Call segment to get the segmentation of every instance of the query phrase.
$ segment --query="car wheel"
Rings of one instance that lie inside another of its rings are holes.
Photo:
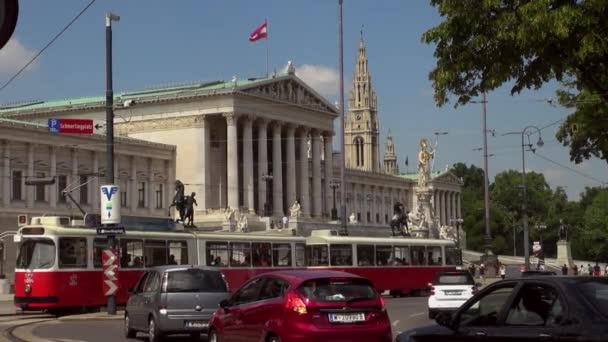
[[[125,314],[124,323],[124,329],[125,337],[128,338],[135,338],[136,336],[136,332],[133,328],[132,330],[130,320],[128,314]]]
[[[207,341],[210,342],[220,342],[219,336],[217,334],[215,330],[211,330],[208,334],[208,338]]]
[[[281,341],[279,337],[274,335],[273,335],[268,338],[267,342],[279,342]]]
[[[162,337],[160,332],[153,317],[151,317],[149,321],[148,332],[148,336],[149,342],[157,342],[162,341]]]
[[[431,311],[429,311],[428,315],[429,319],[435,319],[436,315],[436,313]]]

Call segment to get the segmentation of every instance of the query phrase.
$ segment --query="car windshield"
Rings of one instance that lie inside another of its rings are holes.
[[[227,292],[227,287],[221,273],[217,271],[203,270],[194,268],[190,269],[168,271],[166,290],[167,293],[182,292]]]
[[[21,243],[17,260],[16,265],[17,268],[26,269],[46,269],[51,268],[54,264],[56,251],[54,242],[49,239],[30,239]]]
[[[473,278],[468,274],[439,274],[435,280],[434,285],[473,285],[474,283]]]
[[[362,300],[371,300],[377,298],[377,294],[370,282],[364,279],[352,278],[324,278],[322,279],[315,279],[306,281],[298,288],[298,292],[311,301],[320,302],[355,301]]]
[[[606,317],[608,317],[608,281],[604,280],[594,280],[596,279],[590,281],[582,282],[577,285],[580,291],[587,300],[599,311]]]

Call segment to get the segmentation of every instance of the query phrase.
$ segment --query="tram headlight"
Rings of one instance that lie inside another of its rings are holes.
[[[24,288],[26,294],[32,293],[31,292],[32,288],[30,284],[26,284],[25,286],[25,290]]]

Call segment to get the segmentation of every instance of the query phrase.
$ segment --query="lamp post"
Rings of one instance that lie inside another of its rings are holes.
[[[272,209],[273,211],[271,200],[271,194],[270,183],[273,179],[273,178],[272,174],[263,174],[261,178],[266,184],[266,201],[264,204],[264,216],[268,217],[272,216]]]
[[[530,258],[529,235],[527,208],[526,176],[525,161],[525,149],[526,145],[532,152],[536,152],[531,143],[525,144],[524,136],[527,134],[529,138],[534,132],[529,133],[527,130],[534,129],[538,135],[538,140],[536,145],[541,148],[544,144],[541,134],[541,130],[535,126],[528,126],[520,132],[509,132],[502,135],[521,134],[522,162],[522,211],[524,235],[524,246],[525,268],[528,272],[530,269],[530,263],[529,265]]]
[[[462,250],[460,240],[460,229],[464,221],[462,218],[458,218],[454,219],[450,219],[451,224],[452,223],[456,223],[457,243],[459,258],[460,265],[462,265]]]
[[[330,180],[329,185],[329,186],[333,191],[333,207],[331,211],[331,220],[335,221],[336,219],[337,221],[338,217],[336,205],[336,189],[340,187],[340,182],[334,180]]]

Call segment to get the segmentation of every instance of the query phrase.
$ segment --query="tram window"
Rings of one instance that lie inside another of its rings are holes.
[[[165,241],[157,240],[146,240],[144,246],[144,266],[149,267],[167,265],[167,247]]]
[[[306,264],[306,256],[305,252],[306,248],[305,244],[298,243],[294,245],[296,246],[295,247],[296,267],[304,267]]]
[[[230,262],[230,266],[235,267],[247,267],[251,266],[251,247],[250,243],[231,243],[230,246],[231,257]]]
[[[286,267],[291,266],[291,245],[288,243],[281,244],[273,244],[273,266],[278,267]]]
[[[55,245],[53,241],[49,239],[26,239],[21,244],[19,248],[19,253],[16,264],[16,268],[27,269],[45,269],[53,267],[55,263],[55,257],[56,253],[55,249]]]
[[[251,247],[252,252],[253,266],[256,267],[269,267],[272,265],[271,254],[271,243],[252,243]]]
[[[140,240],[120,239],[120,253],[121,257],[120,262],[120,266],[123,268],[139,268],[143,267],[143,242]]]
[[[86,238],[59,238],[59,268],[87,268],[87,261]]]
[[[94,268],[102,268],[102,256],[103,250],[107,248],[107,239],[94,239],[93,242],[93,262]]]
[[[411,264],[414,265],[426,265],[426,256],[425,252],[426,248],[425,246],[412,246],[411,249],[411,260],[412,260]]]
[[[336,244],[330,246],[330,258],[332,266],[352,266],[352,245],[346,245]]]
[[[227,266],[229,258],[228,247],[228,242],[207,242],[206,246],[207,248],[207,266]]]
[[[375,263],[374,258],[375,254],[373,245],[357,245],[357,261],[359,266],[373,266]]]
[[[428,258],[427,258],[429,266],[430,265],[441,265],[442,263],[441,247],[437,246],[432,246],[427,249]]]
[[[314,245],[306,247],[307,252],[308,266],[328,266],[329,262],[328,257],[328,249],[327,245]]]
[[[184,265],[188,263],[188,252],[187,245],[186,241],[171,241],[168,243],[169,251],[169,256],[168,265]]]
[[[446,247],[445,249],[445,253],[446,265],[461,265],[459,256],[459,252],[457,248],[453,247]]]
[[[394,259],[391,261],[392,265],[398,265],[396,266],[405,265],[409,265],[411,264],[411,260],[410,256],[409,247],[405,246],[395,246],[394,249]]]
[[[392,247],[390,246],[378,246],[380,245],[376,246],[376,265],[380,266],[384,266],[389,265],[389,263],[391,259],[392,251]]]

